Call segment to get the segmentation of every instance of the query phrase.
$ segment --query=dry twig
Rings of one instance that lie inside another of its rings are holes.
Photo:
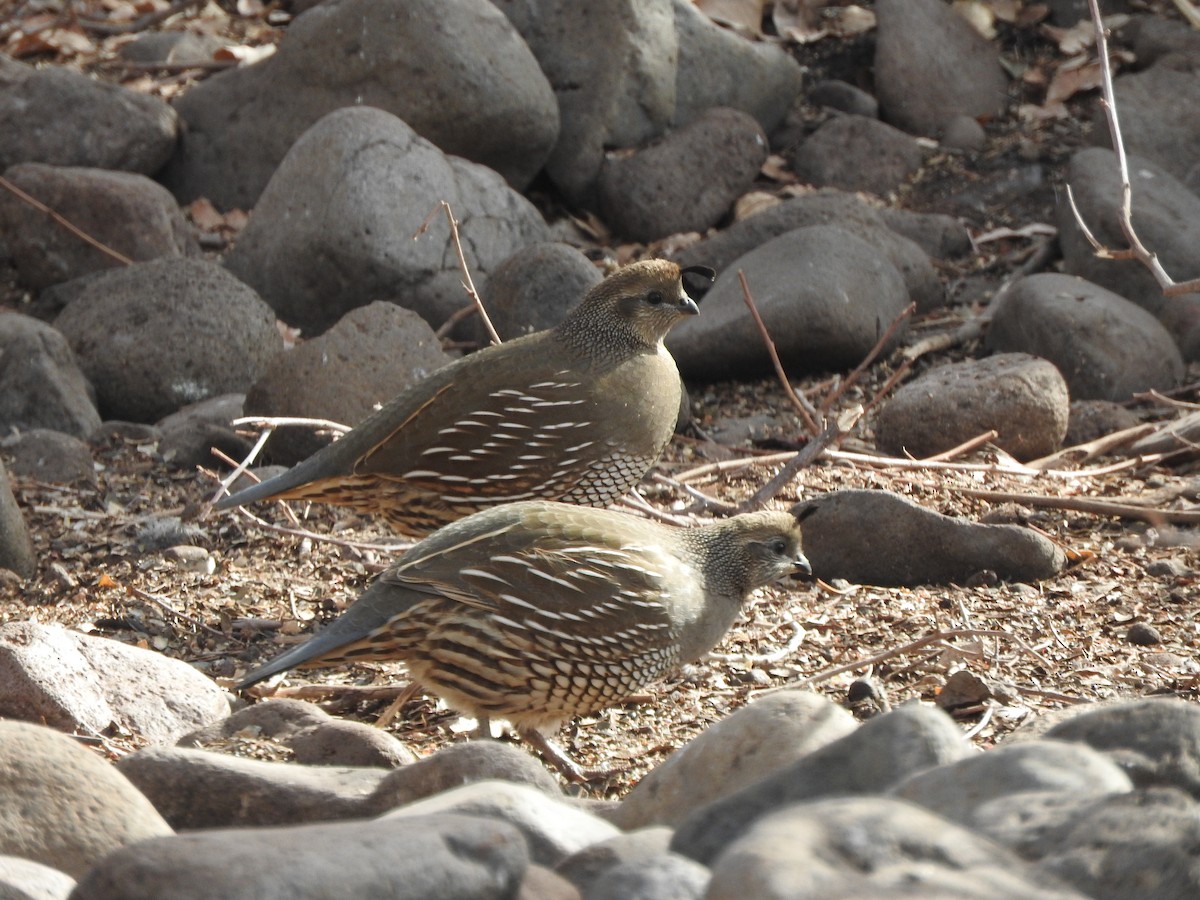
[[[794,390],[780,360],[776,347],[754,301],[743,271],[739,269],[737,274],[742,290],[744,300],[758,329],[772,362],[779,380],[786,394],[810,433],[815,436],[821,432],[821,428],[816,424],[817,413],[813,405]]]
[[[1132,502],[1123,502],[1083,497],[1063,497],[970,489],[964,489],[960,492],[965,496],[997,502],[1012,502],[1030,506],[1061,509],[1143,521],[1153,524],[1200,524],[1200,510],[1170,510],[1147,506]]]
[[[1178,296],[1200,290],[1200,278],[1178,283],[1164,270],[1156,254],[1145,247],[1135,230],[1132,221],[1132,190],[1125,148],[1121,131],[1113,86],[1112,71],[1108,53],[1107,36],[1097,0],[1089,0],[1089,6],[1096,33],[1096,43],[1102,78],[1102,106],[1109,126],[1110,138],[1116,155],[1121,183],[1122,197],[1118,213],[1118,222],[1129,246],[1125,249],[1115,250],[1108,248],[1097,239],[1084,221],[1075,201],[1070,185],[1067,186],[1067,196],[1075,219],[1083,235],[1099,258],[1115,260],[1137,260],[1153,275],[1164,296]]]
[[[463,275],[462,285],[473,303],[468,309],[478,313],[490,338],[492,344],[500,344],[501,340],[494,327],[484,307],[482,300],[475,287],[465,257],[458,228],[459,224],[455,218],[449,203],[442,199],[427,216],[413,237],[416,241],[427,231],[432,219],[440,208],[445,212],[450,228],[452,240]],[[456,314],[436,332],[439,339],[449,332],[457,322]],[[470,313],[463,313],[463,319]]]
[[[123,265],[133,265],[133,260],[88,234],[57,212],[27,193],[7,178],[0,176],[0,186],[7,190],[19,199],[43,213],[50,216],[55,222],[86,243]]]

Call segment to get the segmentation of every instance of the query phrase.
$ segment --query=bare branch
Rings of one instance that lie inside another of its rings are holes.
[[[433,217],[440,207],[445,212],[449,225],[453,242],[463,276],[462,286],[469,296],[484,325],[492,344],[500,344],[501,340],[490,319],[475,287],[467,264],[462,246],[457,222],[447,201],[441,200],[426,218],[413,237],[415,241],[426,232]]]
[[[1089,0],[1089,7],[1096,34],[1096,43],[1102,78],[1102,105],[1109,127],[1110,137],[1117,159],[1122,195],[1118,216],[1119,224],[1129,246],[1127,250],[1112,250],[1099,243],[1083,221],[1069,187],[1068,196],[1074,216],[1082,232],[1093,247],[1097,257],[1118,260],[1135,258],[1153,275],[1164,296],[1178,296],[1200,290],[1200,277],[1184,282],[1175,282],[1162,266],[1155,253],[1146,248],[1135,231],[1132,221],[1132,187],[1114,92],[1112,72],[1108,50],[1106,30],[1103,23],[1098,0]]]
[[[55,222],[86,243],[123,265],[132,265],[134,261],[118,251],[106,245],[82,230],[59,213],[27,193],[7,178],[0,176],[0,186],[7,190],[19,199],[52,218]]]
[[[759,331],[771,359],[779,380],[786,394],[812,435],[818,435],[821,430],[816,423],[816,411],[812,404],[798,394],[792,387],[780,360],[776,347],[757,308],[750,291],[743,270],[739,269],[737,274],[742,290],[744,300]]]

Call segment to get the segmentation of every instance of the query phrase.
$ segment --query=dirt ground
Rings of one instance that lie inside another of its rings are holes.
[[[915,697],[944,704],[976,742],[987,747],[1038,715],[1070,704],[1158,693],[1200,700],[1200,593],[1196,589],[1199,536],[1193,525],[1171,523],[1170,511],[1189,511],[1200,489],[1192,453],[1159,459],[1106,456],[1036,471],[1019,466],[986,445],[937,464],[873,455],[870,412],[841,446],[805,470],[772,501],[778,506],[831,490],[862,487],[890,489],[948,515],[1023,523],[1046,534],[1068,551],[1073,564],[1058,577],[1036,584],[995,583],[984,574],[971,585],[906,589],[819,583],[762,590],[715,654],[689,667],[645,697],[568,726],[556,737],[580,764],[612,768],[613,776],[586,789],[593,796],[620,797],[638,777],[703,729],[763,692],[799,687],[814,689],[865,716]],[[116,438],[96,450],[98,486],[66,487],[14,480],[42,565],[34,580],[0,582],[0,619],[52,622],[139,645],[188,661],[215,678],[229,680],[298,639],[350,603],[400,546],[382,527],[343,511],[295,508],[296,522],[279,505],[205,516],[203,506],[217,488],[212,472],[172,471],[156,459],[155,448]],[[831,405],[830,414],[875,402],[909,346],[978,317],[1003,279],[1033,259],[1052,269],[1054,260],[1039,251],[1046,235],[1030,225],[1053,223],[1063,163],[1087,138],[1094,91],[1068,99],[1066,118],[1030,120],[1016,114],[989,124],[990,148],[978,160],[940,153],[893,202],[905,208],[961,214],[969,192],[976,253],[941,268],[953,304],[915,320],[900,351],[873,365]],[[750,383],[692,387],[696,423],[708,430],[730,418],[766,417],[746,440],[718,444],[692,437],[678,438],[657,470],[671,481],[647,481],[642,494],[658,510],[687,518],[696,502],[679,484],[734,504],[756,491],[805,440],[804,430],[776,378]],[[405,682],[399,664],[313,670],[288,676],[279,694],[319,700],[331,713],[376,722]],[[418,696],[385,727],[423,755],[466,737],[472,724]],[[870,60],[870,33],[846,39],[828,38],[794,49],[815,79],[828,75],[858,82]],[[1002,23],[998,39],[1009,62],[1051,73],[1065,60],[1054,40]],[[92,50],[46,49],[31,61],[55,61],[118,78],[122,74],[105,64],[119,38],[88,34]],[[1060,507],[1052,500],[982,499],[979,491],[1141,505],[1141,520]],[[263,15],[238,18],[210,5],[204,15],[226,15],[225,35],[252,43],[276,34]],[[126,83],[169,95],[200,74],[125,74]],[[824,373],[792,380],[817,406],[848,373]],[[1181,414],[1164,398],[1143,398],[1128,404],[1142,420],[1156,424]],[[969,341],[920,357],[909,376],[979,350]],[[1012,109],[1041,101],[1039,79],[1015,78]],[[247,737],[227,750],[272,758],[287,756],[281,749]],[[139,747],[139,736],[113,733],[100,749],[113,757]],[[1200,370],[1193,366],[1173,401],[1199,401]],[[11,282],[2,304],[21,310],[30,301]],[[788,181],[774,172],[758,187],[778,193]],[[9,4],[7,22],[34,14],[30,6]],[[889,541],[864,522],[863,541]],[[1021,180],[1035,164],[1046,176],[1035,183]],[[1026,229],[1021,235],[990,239],[999,228]],[[621,247],[622,258],[646,249]]]

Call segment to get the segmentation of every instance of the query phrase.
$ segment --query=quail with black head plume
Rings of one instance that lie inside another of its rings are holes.
[[[619,512],[544,501],[525,501],[486,510],[448,525],[411,548],[335,621],[308,640],[243,677],[239,689],[290,669],[367,660],[403,660],[412,678],[451,707],[481,719],[505,718],[569,772],[570,761],[555,758],[542,733],[567,719],[615,704],[714,647],[730,628],[748,594],[786,575],[809,574],[797,518],[788,512],[755,512],[694,528],[673,527]]]
[[[510,501],[547,498],[587,506],[608,506],[636,484],[661,455],[674,431],[682,389],[676,365],[661,341],[675,323],[699,310],[682,285],[683,271],[712,272],[699,266],[685,271],[670,261],[648,260],[623,267],[594,287],[558,327],[484,349],[447,366],[405,391],[350,432],[285,473],[219,501],[220,509],[266,499],[294,499],[346,505],[382,517],[399,533],[417,537],[473,512]]]

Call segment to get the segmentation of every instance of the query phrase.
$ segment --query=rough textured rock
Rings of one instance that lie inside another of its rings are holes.
[[[7,900],[67,900],[76,883],[74,879],[58,870],[27,859],[7,855],[0,857],[0,896]]]
[[[1028,801],[1041,797],[1049,800],[1056,795],[1019,795],[1005,800],[996,800],[981,809],[979,817],[1003,839],[1025,834],[1019,845],[1024,856],[1037,860],[1039,869],[1070,883],[1086,896],[1100,900],[1121,900],[1134,896],[1183,898],[1197,895],[1200,884],[1200,805],[1179,791],[1157,789],[1078,800],[1068,795],[1057,795],[1058,805],[1050,807],[1049,817]],[[1010,824],[1008,832],[1000,832],[1000,824]]]
[[[1176,786],[1200,800],[1200,709],[1193,704],[1171,699],[1142,700],[1103,706],[1099,708],[1079,707],[1077,712],[1044,733],[1047,739],[1079,741],[1107,753],[1117,761],[1138,787],[1161,786]]]
[[[1070,410],[1067,384],[1056,367],[1046,360],[1020,353],[1005,353],[979,360],[972,359],[937,367],[901,387],[881,408],[876,423],[876,446],[896,457],[907,453],[919,458],[939,454],[989,430],[1000,432],[992,443],[1023,461],[1048,455],[1058,448],[1066,432]]]
[[[692,121],[714,107],[729,107],[748,113],[757,120],[765,132],[770,133],[782,120],[801,90],[803,70],[784,48],[769,42],[752,41],[728,29],[717,26],[689,0],[673,0],[674,20],[678,49],[675,83],[676,95],[672,124],[679,125]]]
[[[1160,166],[1189,188],[1193,195],[1200,194],[1200,169],[1196,157],[1196,147],[1200,142],[1200,125],[1195,116],[1179,115],[1180,110],[1200,108],[1200,48],[1194,47],[1167,53],[1143,70],[1122,75],[1114,79],[1113,88],[1126,152],[1149,160]],[[1093,141],[1109,147],[1111,138],[1103,109],[1097,103],[1093,125]]]
[[[34,318],[16,313],[0,314],[0,436],[14,429],[48,428],[78,437],[87,437],[101,422],[95,406],[92,386],[82,371],[65,337],[56,329]]]
[[[587,900],[701,900],[706,897],[711,874],[708,868],[690,859],[674,853],[664,853],[619,864],[605,872],[602,878],[586,894]]]
[[[883,119],[911,133],[939,137],[947,121],[958,115],[977,117],[998,115],[1006,106],[1007,78],[999,60],[997,49],[941,0],[880,0],[876,3],[877,37],[874,63],[876,92]]]
[[[243,415],[244,393],[230,393],[215,396],[182,407],[157,422],[159,456],[165,464],[177,469],[192,470],[197,466],[211,466],[214,462],[213,448],[218,449],[232,459],[241,460],[247,456],[253,445],[249,439],[236,431],[230,423]]]
[[[942,515],[891,492],[879,490],[842,490],[815,497],[797,505],[796,509],[816,507],[805,521],[805,552],[816,576],[824,579],[843,578],[860,584],[903,585],[962,583],[983,570],[994,572],[1001,578],[1022,581],[1051,577],[1065,567],[1065,555],[1057,545],[1036,531],[1017,525],[986,525]],[[871,522],[871,528],[889,536],[886,542],[862,542],[863,522]]]
[[[1153,389],[1167,390],[1179,384],[1185,368],[1178,349],[1168,330],[1147,311],[1099,286],[1068,275],[1038,274],[1017,280],[996,306],[986,342],[990,350],[1027,353],[1047,359],[1057,367],[1069,387],[1072,400],[1099,399],[1122,401],[1137,393]]]
[[[633,240],[648,242],[680,232],[703,231],[718,222],[750,186],[767,156],[767,138],[756,121],[748,114],[726,107],[707,111],[686,124],[634,152],[609,154],[600,172],[597,188],[601,216],[617,233]]]
[[[832,187],[847,191],[865,191],[885,196],[895,191],[921,168],[925,152],[910,135],[875,119],[852,115],[830,117],[790,155],[794,170],[801,180],[819,187]]]
[[[786,232],[736,260],[736,269],[743,270],[758,309],[770,333],[783,365],[794,371],[808,371],[857,365],[878,340],[880,323],[891,323],[908,304],[908,293],[900,273],[873,246],[839,227],[814,226]],[[736,270],[732,266],[721,274],[703,301],[703,314],[677,326],[665,341],[685,378],[702,380],[722,379],[771,372],[771,362],[756,326],[746,307]]]
[[[499,780],[535,788],[553,799],[561,796],[562,792],[556,780],[536,758],[512,745],[483,740],[450,745],[415,763],[400,768],[388,774],[375,789],[369,804],[373,812],[381,813],[468,783],[486,780]]]
[[[178,117],[162,99],[90,78],[61,65],[33,68],[0,55],[0,172],[17,163],[33,162],[59,166],[82,166],[154,175],[168,159],[174,148],[179,129]]]
[[[142,648],[32,622],[10,622],[0,626],[0,715],[31,721],[38,721],[69,731],[98,735],[114,727],[152,742],[169,742],[189,731],[228,715],[229,703],[223,691],[188,664]]]
[[[3,176],[112,250],[134,261],[145,261],[164,256],[184,256],[199,253],[190,228],[168,190],[141,174],[28,163],[10,167]],[[6,234],[9,250],[22,282],[37,289],[97,271],[123,265],[116,258],[83,241],[49,217],[35,212],[23,201],[6,191],[0,194],[0,233]]]
[[[784,233],[807,226],[829,225],[844,229],[866,241],[891,262],[902,275],[911,299],[917,302],[919,311],[930,309],[945,303],[945,294],[926,252],[907,237],[917,226],[933,217],[895,216],[869,206],[855,195],[833,190],[822,190],[785,201],[740,221],[679,253],[676,258],[682,266],[707,265],[722,273],[744,255]],[[957,225],[965,246],[970,246],[965,230]],[[934,230],[940,233],[946,229],[942,216]]]
[[[1098,400],[1083,400],[1070,403],[1067,432],[1063,442],[1068,447],[1088,442],[1113,433],[1137,426],[1140,421],[1137,416],[1125,407],[1112,401]]]
[[[151,801],[162,816],[176,829],[207,829],[240,826],[271,826],[361,818],[371,815],[367,800],[388,772],[380,768],[305,765],[249,759],[226,754],[178,747],[145,748],[118,761],[117,769]]]
[[[417,241],[412,236],[442,200],[451,204],[478,290],[485,291],[488,273],[520,248],[546,238],[546,226],[533,206],[488,169],[443,153],[394,116],[377,109],[359,107],[339,110],[320,120],[296,142],[270,180],[236,246],[225,261],[228,268],[261,293],[283,319],[311,336],[328,328],[350,309],[384,298],[417,312],[435,328],[469,301],[462,288],[462,277],[444,216],[437,215]]]
[[[531,245],[518,251],[491,273],[483,299],[488,315],[501,339],[505,340],[554,327],[577,305],[587,291],[603,279],[602,271],[577,249],[565,243],[545,242]],[[485,345],[488,339],[479,318],[475,316],[471,320],[470,331],[475,340]]]
[[[883,791],[916,771],[961,759],[971,751],[951,718],[935,708],[913,702],[866,722],[855,731],[805,756],[794,763],[694,812],[678,827],[670,849],[710,865],[760,817],[790,804],[830,796],[870,794]]]
[[[1085,745],[1062,741],[1044,740],[1002,745],[986,752],[910,776],[889,792],[891,796],[918,804],[943,817],[968,827],[977,828],[983,824],[977,818],[977,809],[991,800],[1020,793],[1041,792],[1080,797],[1131,791],[1133,786],[1129,778],[1110,757]]]
[[[664,825],[623,831],[611,838],[593,843],[568,856],[555,867],[555,871],[566,878],[586,896],[590,896],[592,890],[602,890],[608,872],[618,866],[658,857],[667,854],[673,831]]]
[[[1177,282],[1200,277],[1200,265],[1194,251],[1200,243],[1200,196],[1158,165],[1137,156],[1130,156],[1128,164],[1132,193],[1132,217],[1142,242],[1153,249],[1165,269]],[[1134,302],[1160,318],[1189,362],[1200,358],[1200,292],[1165,298],[1150,271],[1130,260],[1106,260],[1098,258],[1080,230],[1066,201],[1058,204],[1057,219],[1065,269]],[[1077,152],[1071,159],[1066,175],[1082,217],[1098,241],[1108,247],[1121,248],[1127,245],[1118,221],[1120,179],[1115,154],[1106,149],[1092,148]]]
[[[0,443],[12,459],[9,471],[15,476],[56,484],[96,484],[96,473],[92,456],[87,444],[75,437],[47,429],[31,429]]]
[[[1082,896],[1059,885],[989,840],[909,804],[884,798],[846,797],[792,805],[760,820],[714,862],[712,883],[706,896],[712,900],[736,900],[747,897],[774,900],[833,897],[875,897],[1000,898],[1024,896],[1082,900]]]
[[[583,848],[615,836],[619,832],[615,826],[568,803],[565,798],[555,798],[531,786],[504,781],[479,781],[448,790],[396,809],[383,816],[382,820],[452,814],[505,821],[518,828],[524,836],[533,862],[552,867]]]
[[[215,263],[197,260],[166,258],[89,276],[79,296],[57,318],[54,326],[67,337],[85,373],[95,387],[102,416],[150,423],[187,404],[216,395],[247,390],[283,345],[271,311],[253,291]]]
[[[277,355],[245,396],[245,415],[318,418],[354,427],[400,392],[450,362],[432,328],[420,316],[393,303],[380,301],[349,311],[330,330],[288,352]],[[295,464],[330,442],[310,428],[278,428],[266,446],[270,459],[285,464]]]
[[[407,746],[385,731],[360,722],[333,717],[314,704],[290,699],[279,699],[260,702],[243,708],[227,718],[181,737],[176,746],[187,748],[202,748],[211,743],[217,743],[239,734],[251,734],[258,738],[277,741],[293,750],[295,761],[302,765],[321,765],[347,767],[375,766],[388,769],[417,762],[417,758]]]
[[[610,816],[613,822],[626,830],[656,823],[675,826],[698,808],[751,784],[854,730],[856,723],[850,714],[814,692],[795,690],[768,695],[733,713],[679,749],[639,781]]]
[[[317,5],[291,23],[276,55],[260,63],[220,74],[192,86],[175,104],[189,128],[181,150],[163,174],[167,184],[183,203],[204,195],[220,207],[252,207],[296,139],[321,118],[345,106],[373,107],[395,115],[444,152],[463,156],[498,171],[522,190],[542,166],[557,138],[558,118],[553,95],[532,54],[504,16],[485,0],[414,0],[401,4],[382,4],[364,0],[335,0]],[[432,202],[409,228],[416,230]]]
[[[278,828],[216,830],[145,842],[111,855],[79,881],[74,900],[198,900],[217,897],[297,898],[302,897],[349,897],[418,900],[435,897],[514,897],[528,865],[528,852],[519,831],[503,822],[454,816],[429,817]]]
[[[8,569],[24,579],[30,577],[37,571],[37,559],[29,533],[20,508],[15,499],[4,464],[0,460],[0,569]]]
[[[172,833],[170,828],[148,801],[113,767],[69,737],[44,727],[16,721],[0,721],[0,854],[24,857],[78,878],[109,853],[128,844]]]

